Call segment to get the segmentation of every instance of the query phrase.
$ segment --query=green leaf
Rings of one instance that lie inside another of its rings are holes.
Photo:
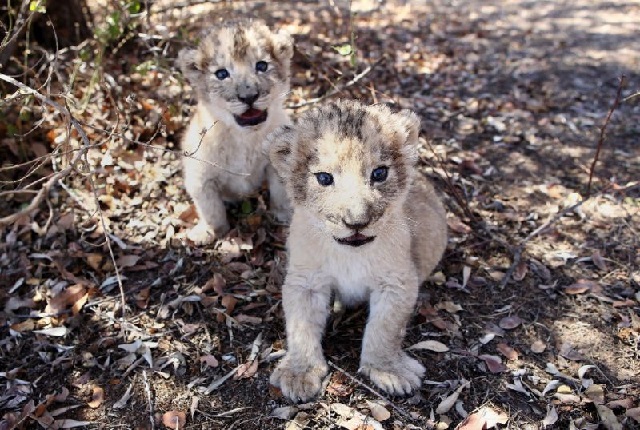
[[[32,0],[31,2],[30,0],[29,10],[33,12],[44,13],[42,14],[46,13],[46,2],[45,2],[41,0]]]
[[[350,44],[345,44],[343,45],[339,45],[333,46],[333,49],[337,51],[340,55],[345,56],[351,55],[353,52],[352,45]]]
[[[128,5],[128,9],[129,13],[134,14],[136,14],[140,12],[141,8],[141,2],[136,0],[131,2]]]
[[[249,200],[245,200],[242,202],[241,209],[242,214],[247,215],[251,213],[252,211],[252,205],[250,201]]]

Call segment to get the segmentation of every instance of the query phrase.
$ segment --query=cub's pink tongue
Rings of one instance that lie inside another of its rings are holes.
[[[250,119],[260,117],[263,113],[263,111],[254,108],[250,108],[242,114],[241,113],[240,118],[246,119]]]

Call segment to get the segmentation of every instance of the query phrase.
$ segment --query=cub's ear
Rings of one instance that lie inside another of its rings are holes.
[[[419,117],[412,111],[408,109],[404,109],[396,114],[399,118],[401,126],[407,130],[407,139],[406,141],[407,145],[417,145],[421,128],[421,122]]]
[[[294,49],[293,47],[294,41],[291,35],[285,30],[280,29],[277,33],[273,34],[274,53],[282,60],[288,61],[293,57]]]
[[[270,160],[275,170],[282,179],[288,179],[291,175],[292,152],[297,140],[297,132],[291,125],[286,125],[278,128],[268,135],[265,142],[265,148],[269,155]]]
[[[183,74],[189,81],[193,82],[196,77],[200,74],[203,68],[203,64],[199,61],[196,49],[191,49],[185,48],[180,51],[177,58],[176,62]]]

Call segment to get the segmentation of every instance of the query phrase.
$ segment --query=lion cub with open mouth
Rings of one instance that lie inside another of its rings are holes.
[[[280,387],[284,395],[295,401],[305,401],[317,395],[328,369],[322,350],[321,341],[329,311],[332,291],[347,305],[369,300],[370,309],[363,340],[359,371],[367,376],[379,387],[391,394],[407,394],[420,386],[425,368],[401,349],[406,326],[414,308],[420,283],[425,280],[441,258],[447,242],[445,213],[442,203],[424,176],[417,173],[414,164],[420,124],[418,117],[410,111],[393,112],[384,105],[366,106],[354,101],[339,101],[303,114],[294,126],[282,127],[267,138],[272,163],[284,182],[294,210],[288,241],[289,259],[288,269],[282,292],[285,316],[288,351],[271,376],[271,383]]]
[[[185,185],[196,206],[200,222],[187,234],[188,238],[199,244],[209,243],[229,230],[224,201],[238,200],[258,190],[266,176],[269,183],[272,210],[280,221],[288,221],[290,208],[284,189],[263,151],[263,142],[267,134],[282,125],[290,123],[282,103],[289,90],[290,60],[293,54],[293,40],[286,32],[273,33],[260,21],[238,21],[212,26],[196,49],[183,49],[178,55],[178,64],[197,94],[198,106],[183,139],[182,147],[186,154],[183,160]]]

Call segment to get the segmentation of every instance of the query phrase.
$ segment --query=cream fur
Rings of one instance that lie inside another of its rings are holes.
[[[241,22],[233,25],[212,27],[198,48],[182,50],[178,62],[198,96],[197,108],[183,138],[182,147],[184,152],[183,167],[185,186],[195,205],[199,216],[199,223],[188,232],[188,238],[199,244],[210,243],[230,230],[223,201],[238,200],[257,191],[265,179],[268,180],[271,198],[271,209],[278,220],[286,222],[290,217],[290,206],[284,189],[263,151],[263,140],[275,128],[291,122],[282,104],[289,90],[289,64],[292,53],[292,39],[284,33],[272,33],[261,22]],[[267,120],[255,126],[240,126],[233,115],[241,115],[249,106],[240,99],[254,93],[259,95],[251,107],[267,112]],[[268,72],[257,72],[255,66],[257,61],[266,61],[269,66]],[[229,77],[220,81],[214,74],[220,69],[228,70]]]
[[[305,401],[318,394],[328,368],[322,352],[321,342],[333,292],[347,305],[369,300],[369,317],[363,338],[360,369],[376,385],[390,394],[406,394],[419,387],[426,368],[401,350],[406,326],[413,311],[420,285],[439,261],[446,245],[446,225],[444,209],[434,190],[422,175],[416,175],[412,160],[419,130],[419,119],[410,112],[392,113],[384,106],[364,106],[354,102],[340,102],[303,115],[297,125],[276,132],[269,139],[272,161],[285,181],[295,208],[288,239],[289,265],[282,292],[285,315],[288,353],[272,374],[271,382],[281,388],[284,395],[295,401]],[[335,238],[345,238],[354,232],[343,221],[347,215],[353,218],[370,221],[367,226],[357,230],[367,236],[376,236],[372,242],[356,247],[338,243]],[[374,183],[369,180],[370,171],[381,165],[389,166],[389,175],[385,183]],[[318,171],[333,173],[335,183],[325,187],[318,185],[315,175]]]

